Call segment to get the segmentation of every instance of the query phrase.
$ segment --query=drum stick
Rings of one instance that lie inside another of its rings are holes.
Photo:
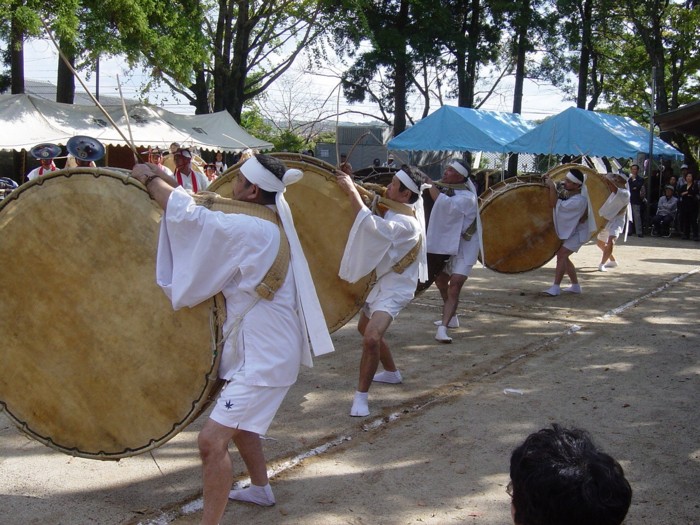
[[[117,82],[122,108],[124,114],[131,143],[133,144],[133,136],[128,113],[122,91],[119,75],[116,75]],[[138,163],[141,157],[137,155],[134,162]]]
[[[109,114],[90,91],[62,51],[44,20],[40,18],[40,20],[47,34],[57,50],[61,59],[81,85],[87,94],[126,143],[133,152],[138,163],[144,163],[140,158],[137,150],[133,144],[122,132]]]

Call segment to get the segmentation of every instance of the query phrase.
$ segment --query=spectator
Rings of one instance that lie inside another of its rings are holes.
[[[216,176],[220,176],[226,171],[228,167],[225,162],[223,152],[217,151],[215,156],[215,160],[214,164],[216,172]]]
[[[697,241],[700,240],[698,236],[698,187],[692,173],[688,172],[685,176],[685,181],[680,185],[679,194],[679,206],[680,224],[683,235],[683,239],[689,239],[692,232],[693,240]]]
[[[31,149],[30,154],[34,158],[39,160],[41,165],[39,167],[32,170],[26,175],[26,180],[29,181],[48,173],[58,170],[53,160],[55,158],[61,154],[61,148],[54,144],[48,143],[44,143],[38,145]]]
[[[665,188],[665,195],[660,198],[658,203],[656,215],[652,218],[651,225],[651,236],[657,236],[662,235],[666,237],[670,237],[670,229],[675,220],[678,207],[678,199],[674,195],[674,187],[668,184]]]
[[[630,166],[630,177],[628,181],[628,185],[630,193],[630,201],[632,213],[632,221],[634,225],[635,232],[638,237],[643,237],[643,227],[642,208],[646,199],[645,180],[639,174],[639,167],[636,163]]]
[[[577,429],[565,429],[554,423],[551,429],[545,428],[528,436],[524,442],[513,451],[510,462],[510,481],[507,492],[512,496],[511,509],[515,525],[620,525],[625,519],[631,502],[632,490],[619,463],[609,455],[596,448],[587,432]]]

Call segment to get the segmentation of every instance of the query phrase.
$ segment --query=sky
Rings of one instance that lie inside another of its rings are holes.
[[[376,107],[369,103],[348,105],[342,97],[337,98],[337,79],[322,71],[312,74],[293,67],[284,81],[279,81],[266,91],[267,99],[265,103],[268,114],[274,114],[290,104],[289,99],[293,96],[297,103],[316,107],[326,101],[325,114],[332,114],[335,119],[336,108],[340,113],[351,110],[378,115]],[[523,100],[523,118],[538,120],[558,113],[575,104],[565,100],[561,91],[551,85],[526,81]],[[125,62],[112,58],[100,61],[100,95],[119,96],[119,83],[124,97],[128,99],[139,99],[139,88],[145,76],[141,71],[127,71]],[[50,40],[31,40],[25,43],[25,79],[55,83],[58,55]],[[185,100],[176,98],[166,87],[150,94],[149,101],[176,113],[193,114],[194,110]],[[480,109],[508,112],[512,110],[512,79],[499,90],[501,94],[491,98]],[[346,114],[339,117],[343,122],[371,122],[370,117]],[[80,72],[81,79],[95,92],[95,75],[91,74],[88,79],[86,72]],[[413,108],[412,112],[417,118],[422,110],[421,103],[416,99],[408,102]],[[84,90],[76,81],[76,92]],[[439,106],[435,103],[430,111],[438,110]],[[447,103],[456,105],[456,100],[448,100]]]

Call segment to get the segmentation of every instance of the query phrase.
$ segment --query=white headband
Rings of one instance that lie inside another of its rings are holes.
[[[303,172],[296,169],[287,170],[281,180],[274,175],[261,164],[256,157],[251,157],[241,166],[240,171],[249,181],[258,186],[263,190],[277,193],[284,192],[286,186],[294,183],[300,180],[303,176]]]
[[[470,177],[469,176],[469,171],[462,164],[455,160],[453,160],[448,166],[453,168],[454,169],[460,174],[466,178]]]
[[[568,171],[565,178],[579,185],[582,185],[585,181],[585,173],[584,176],[584,181],[582,181],[575,176],[571,171]]]
[[[422,195],[422,191],[431,187],[431,185],[429,184],[422,183],[420,187],[418,187],[411,177],[403,170],[400,170],[394,174],[403,184],[407,188],[414,193],[420,196]]]

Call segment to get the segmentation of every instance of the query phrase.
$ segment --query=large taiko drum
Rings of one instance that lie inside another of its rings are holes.
[[[202,412],[219,388],[217,376],[224,311],[223,298],[216,298],[194,307],[174,311],[165,293],[155,284],[155,262],[161,211],[138,182],[120,173],[102,169],[78,168],[46,175],[20,187],[0,204],[0,289],[3,295],[0,305],[0,403],[10,418],[26,433],[45,444],[70,455],[106,461],[134,455],[156,448],[177,434]]]
[[[328,328],[332,332],[340,328],[355,316],[364,303],[372,284],[374,274],[368,275],[353,285],[339,278],[338,274],[343,253],[355,216],[349,200],[336,183],[333,166],[313,157],[289,153],[272,153],[289,167],[304,171],[304,177],[297,183],[287,187],[285,197],[291,209],[296,229],[306,257]],[[228,198],[232,197],[232,182],[239,172],[240,163],[228,170],[206,189]]]
[[[554,227],[552,210],[549,204],[549,190],[540,175],[530,175],[510,178],[491,187],[480,196],[480,210],[483,229],[483,240],[486,266],[495,271],[503,273],[517,273],[529,271],[540,267],[552,259],[562,242],[557,236]],[[586,185],[594,212],[598,230],[605,224],[606,220],[598,215],[598,210],[610,194],[602,175],[587,167],[577,164],[565,164],[554,168],[546,173],[555,183],[563,181],[568,171],[574,167],[586,174]]]
[[[492,270],[503,273],[519,273],[539,268],[552,258],[561,244],[554,229],[552,210],[549,204],[549,190],[540,176],[526,176],[509,178],[487,189],[480,197],[480,211],[483,230],[483,248],[485,256],[484,264]]]

